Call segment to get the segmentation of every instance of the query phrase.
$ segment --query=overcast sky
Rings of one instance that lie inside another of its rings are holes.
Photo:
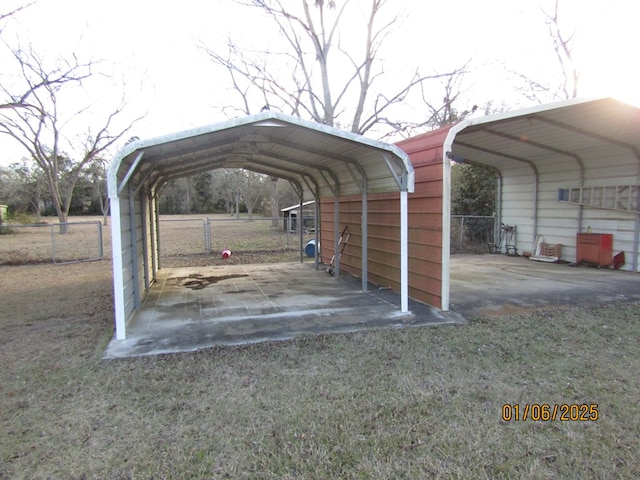
[[[133,134],[146,138],[224,120],[219,108],[230,98],[227,80],[212,68],[211,63],[196,45],[201,40],[212,46],[229,35],[248,48],[258,48],[271,39],[259,12],[236,5],[232,0],[183,0],[179,1],[115,0],[39,0],[5,25],[1,38],[10,44],[30,44],[45,57],[68,56],[73,51],[86,58],[102,59],[114,62],[119,76],[126,78],[132,116],[145,112],[145,119],[137,125]],[[469,95],[468,102],[480,104],[490,99],[497,103],[526,105],[526,100],[515,95],[503,67],[537,78],[554,60],[553,48],[540,9],[551,11],[553,0],[402,0],[391,0],[386,8],[390,12],[396,3],[404,8],[403,26],[391,36],[386,71],[417,65],[439,72],[459,66],[471,58],[478,70],[466,80]],[[560,20],[567,33],[575,31],[574,56],[582,74],[580,96],[613,96],[640,107],[640,66],[636,52],[640,42],[640,0],[561,0]],[[23,153],[0,136],[0,163],[6,164],[20,159]],[[2,12],[27,1],[2,0]]]

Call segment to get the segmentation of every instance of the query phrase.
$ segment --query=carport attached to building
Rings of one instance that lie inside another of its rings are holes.
[[[496,170],[499,180],[498,221],[516,227],[516,239],[519,251],[533,251],[536,238],[541,235],[548,244],[562,244],[562,258],[571,261],[581,260],[576,258],[576,234],[588,231],[613,234],[613,250],[625,253],[627,262],[621,269],[640,272],[640,109],[609,98],[593,100],[573,100],[464,122],[452,128],[444,145],[445,155],[452,160],[486,165]]]
[[[590,100],[578,99],[473,119],[400,142],[398,146],[408,153],[416,171],[416,190],[409,203],[410,221],[410,291],[413,297],[435,304],[428,299],[439,300],[442,310],[449,310],[450,276],[451,161],[483,165],[494,169],[498,177],[497,222],[515,226],[518,252],[533,251],[536,238],[541,235],[548,244],[562,244],[562,260],[576,261],[576,235],[589,229],[594,233],[609,233],[613,235],[613,251],[625,253],[626,263],[621,269],[640,272],[640,109],[609,98]],[[429,267],[430,275],[426,274],[423,264]]]

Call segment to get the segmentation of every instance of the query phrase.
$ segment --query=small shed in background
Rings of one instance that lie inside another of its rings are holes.
[[[296,204],[291,206],[283,208],[281,210],[283,221],[283,228],[286,232],[287,228],[291,232],[296,232],[299,216],[300,204]],[[302,216],[303,222],[303,226],[307,231],[308,233],[315,232],[316,225],[315,212],[315,200],[303,202],[302,207],[303,211]]]

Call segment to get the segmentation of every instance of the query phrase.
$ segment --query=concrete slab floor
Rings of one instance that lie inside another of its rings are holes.
[[[465,318],[513,313],[554,305],[575,305],[640,300],[640,276],[636,273],[584,267],[533,262],[522,257],[487,255],[456,255],[451,258],[450,312],[443,312],[418,302],[410,301],[410,313],[401,315],[399,294],[371,285],[369,293],[362,293],[360,280],[344,274],[338,280],[328,276],[323,268],[316,271],[311,263],[299,263],[213,267],[194,267],[162,270],[140,309],[129,322],[127,340],[112,340],[105,352],[104,359],[198,350],[216,345],[228,345],[287,339],[302,335],[347,332],[376,328],[465,323]]]
[[[455,255],[451,257],[450,276],[450,309],[466,317],[515,313],[524,310],[555,305],[581,305],[640,300],[640,274],[610,269],[601,269],[583,266],[572,266],[566,263],[544,263],[532,261],[522,257],[487,254],[483,255]]]
[[[418,302],[410,301],[408,313],[400,313],[400,295],[372,285],[369,292],[363,294],[360,280],[343,273],[339,279],[331,278],[323,268],[316,271],[311,263],[286,263],[282,264],[193,267],[161,270],[144,301],[127,326],[127,340],[111,340],[104,354],[105,359],[191,351],[218,345],[228,345],[287,339],[302,335],[357,331],[366,329],[431,325],[451,323],[465,323],[461,316],[450,312],[443,312]]]

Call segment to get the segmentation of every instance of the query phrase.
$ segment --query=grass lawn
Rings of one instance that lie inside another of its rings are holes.
[[[598,307],[558,307],[512,316],[470,319],[469,325],[421,328],[302,338],[292,341],[210,349],[194,353],[112,361],[99,359],[113,332],[111,265],[106,261],[60,266],[48,265],[0,266],[0,479],[238,479],[599,478],[639,478],[640,472],[638,437],[640,430],[640,303],[621,303]],[[505,403],[520,405],[522,415],[526,404],[597,404],[597,421],[503,421],[502,412]]]

